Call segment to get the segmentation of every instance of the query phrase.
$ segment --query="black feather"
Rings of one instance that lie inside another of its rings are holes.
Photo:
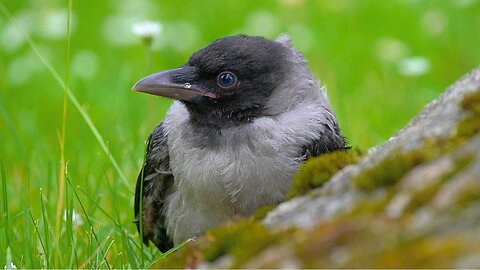
[[[143,226],[143,242],[147,245],[150,240],[164,253],[174,246],[172,241],[166,233],[165,220],[163,213],[164,201],[170,191],[173,181],[173,176],[170,171],[168,150],[166,137],[161,122],[155,129],[149,137],[148,142],[145,161],[143,168],[140,172],[137,180],[134,205],[135,221],[138,230],[141,234],[140,222]],[[140,204],[142,203],[142,217],[140,217]],[[142,196],[142,202],[140,202],[141,194]]]
[[[310,157],[314,157],[326,153],[341,150],[347,150],[351,148],[347,144],[345,137],[341,135],[337,122],[332,113],[328,109],[324,107],[324,109],[328,112],[327,123],[322,123],[323,127],[322,132],[319,133],[317,138],[313,139],[310,143],[304,146],[301,156],[304,160],[308,159]]]

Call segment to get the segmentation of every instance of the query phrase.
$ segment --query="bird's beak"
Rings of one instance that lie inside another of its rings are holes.
[[[135,84],[132,88],[134,91],[146,93],[175,99],[180,100],[190,101],[197,97],[201,96],[208,97],[213,99],[218,98],[216,94],[209,92],[194,84],[185,83],[181,84],[177,83],[172,80],[173,74],[179,71],[181,68],[172,69],[164,71],[150,75],[142,79]]]

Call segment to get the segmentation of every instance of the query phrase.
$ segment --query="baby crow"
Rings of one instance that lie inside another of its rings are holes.
[[[289,189],[292,177],[307,158],[331,151],[345,149],[346,145],[324,91],[312,74],[303,56],[290,45],[290,40],[285,36],[275,40],[243,35],[237,35],[216,40],[204,48],[192,54],[187,63],[180,67],[147,76],[134,85],[133,90],[175,99],[164,119],[149,136],[145,162],[137,181],[134,210],[137,225],[146,245],[150,240],[162,251],[167,251],[173,245],[200,234],[222,221],[230,219],[234,216],[248,216],[261,206],[278,203],[285,199],[285,194]]]

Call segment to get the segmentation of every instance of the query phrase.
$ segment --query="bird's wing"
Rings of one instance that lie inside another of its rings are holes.
[[[346,139],[341,134],[335,117],[328,108],[324,108],[326,115],[326,121],[320,125],[322,125],[321,131],[319,132],[317,137],[312,140],[311,142],[304,146],[302,155],[306,159],[313,157],[318,156],[324,153],[340,150],[346,150],[351,148],[346,144]]]
[[[169,153],[167,143],[167,138],[165,134],[161,122],[154,130],[149,137],[143,169],[141,170],[137,180],[134,205],[135,219],[139,233],[142,233],[140,225],[142,223],[143,231],[143,242],[148,245],[148,241],[152,241],[163,253],[173,247],[172,240],[166,235],[165,218],[163,215],[163,209],[166,198],[173,183],[173,176],[169,167]],[[140,220],[140,205],[144,205],[141,209],[143,218]]]

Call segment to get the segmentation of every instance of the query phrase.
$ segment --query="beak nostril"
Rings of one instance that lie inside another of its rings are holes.
[[[147,76],[136,83],[132,88],[133,91],[139,92],[181,100],[190,101],[197,97],[202,96],[214,99],[218,97],[215,94],[210,92],[198,85],[187,82],[180,83],[175,81],[174,77],[178,74],[185,74],[189,71],[193,71],[193,69],[183,70],[185,68],[175,68],[177,69],[167,70]]]

